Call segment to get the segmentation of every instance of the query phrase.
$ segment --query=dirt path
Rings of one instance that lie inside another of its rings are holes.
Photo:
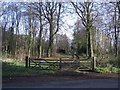
[[[11,76],[3,77],[2,80],[3,83],[19,83],[34,82],[40,82],[38,83],[42,82],[41,83],[45,82],[58,81],[64,81],[79,80],[83,80],[88,79],[86,80],[91,79],[117,79],[120,74],[110,73],[102,73],[88,72],[83,73],[69,72],[57,72],[59,73],[44,75],[21,75]]]

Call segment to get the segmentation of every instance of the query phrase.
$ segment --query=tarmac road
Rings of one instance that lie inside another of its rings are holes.
[[[38,83],[33,83],[35,82],[29,83],[5,83],[7,84],[3,83],[2,88],[118,88],[118,79],[89,79],[87,80],[80,80],[66,81],[59,81],[61,82],[57,81],[50,82],[40,83],[42,82]]]

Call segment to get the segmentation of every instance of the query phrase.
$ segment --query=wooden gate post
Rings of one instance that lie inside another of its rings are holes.
[[[92,62],[92,70],[94,71],[96,67],[96,57],[93,57]]]
[[[25,67],[28,68],[28,56],[26,56],[25,59]]]
[[[30,56],[28,59],[28,66],[30,69]]]
[[[62,59],[60,57],[59,67],[60,71],[62,67],[61,64]]]

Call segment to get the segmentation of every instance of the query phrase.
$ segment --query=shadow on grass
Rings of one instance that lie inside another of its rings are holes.
[[[20,65],[17,64],[13,62],[14,63],[3,62],[2,65],[2,76],[5,77],[9,76],[7,77],[12,76],[42,76],[43,74],[43,76],[47,75],[52,76],[78,76],[83,74],[84,73],[79,73],[74,70],[60,71],[62,70],[53,70],[49,69],[51,70],[47,69],[49,70],[45,69],[47,70],[42,70],[39,68],[38,67],[34,68],[25,68],[24,63]],[[91,72],[90,70],[89,72]]]
[[[56,71],[50,70],[42,70],[39,68],[25,68],[24,64],[18,65],[14,63],[2,62],[2,76],[5,77],[3,76],[8,76],[21,75],[35,75],[46,74],[53,73]]]

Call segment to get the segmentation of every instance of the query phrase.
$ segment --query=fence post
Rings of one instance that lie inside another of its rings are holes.
[[[61,63],[62,59],[60,57],[59,67],[60,71],[62,67],[61,68]]]
[[[93,59],[92,64],[92,70],[94,71],[96,67],[96,57],[93,57],[92,61]]]
[[[29,69],[30,67],[30,56],[28,59]]]
[[[25,59],[25,67],[28,68],[28,56],[26,56]]]

